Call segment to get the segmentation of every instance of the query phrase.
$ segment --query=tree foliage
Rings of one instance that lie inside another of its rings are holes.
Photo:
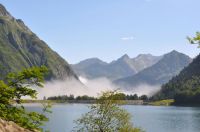
[[[40,127],[45,121],[48,121],[48,118],[44,115],[39,113],[33,112],[27,112],[24,107],[21,103],[22,97],[29,97],[35,99],[36,99],[37,91],[32,89],[31,86],[38,87],[43,87],[44,77],[47,72],[47,68],[43,66],[39,67],[33,67],[29,69],[24,69],[23,71],[16,73],[9,73],[5,79],[4,80],[0,80],[0,118],[1,118],[8,121],[12,121],[16,123],[21,126],[30,130],[41,130]],[[48,108],[49,108],[49,105],[44,105],[43,112],[50,112]]]
[[[125,110],[118,106],[124,102],[119,101],[120,96],[121,94],[115,92],[109,91],[110,92],[105,92],[98,98],[97,103],[90,106],[90,111],[84,115],[79,119],[76,122],[77,126],[75,127],[75,131],[82,132],[140,132],[141,130],[137,128],[134,128],[131,122],[130,121],[131,117],[129,113]]]
[[[60,96],[56,96],[48,97],[47,100],[57,100],[61,101],[76,100],[97,100],[97,98],[88,96],[86,95],[74,97],[74,95],[68,95],[70,96],[66,95],[58,95]],[[118,93],[114,96],[117,96],[117,99],[120,100],[142,100],[146,101],[148,100],[148,96],[147,95],[143,95],[139,96],[136,94],[127,94],[127,95],[123,93]]]
[[[74,97],[74,95],[68,95],[70,96],[66,95],[61,95],[63,96],[56,96],[48,97],[48,100],[57,100],[62,101],[75,100],[95,100],[96,98],[95,97],[91,97],[86,95]]]
[[[187,37],[187,38],[191,44],[198,44],[199,46],[198,47],[200,48],[200,32],[196,32],[196,36],[191,38],[192,37]]]

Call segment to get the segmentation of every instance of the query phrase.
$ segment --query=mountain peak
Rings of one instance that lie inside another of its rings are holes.
[[[95,64],[106,65],[107,63],[103,61],[98,58],[90,58],[79,62],[78,65],[84,66],[85,67],[89,65]]]
[[[152,56],[150,53],[148,54],[139,54],[138,57],[141,56]]]
[[[178,54],[181,52],[175,51],[177,50],[173,50],[169,53]]]
[[[80,62],[81,63],[86,62],[87,63],[91,63],[89,62],[95,63],[102,62],[100,59],[95,57],[96,58],[90,58]]]
[[[182,64],[185,66],[189,64],[192,60],[188,55],[182,53],[175,50],[172,51],[164,55],[162,59],[160,60],[161,62],[165,61],[163,62],[168,61],[166,62],[170,63],[170,61]]]
[[[0,4],[0,16],[5,16],[12,17],[10,14],[2,4]]]
[[[135,58],[135,59],[140,58],[154,57],[152,56],[154,55],[149,54],[140,54],[136,57]]]
[[[182,53],[175,50],[172,50],[172,51],[164,55],[166,57],[168,57],[175,56],[173,57],[178,56],[180,57],[181,56],[187,56],[189,59],[190,57]]]
[[[124,55],[120,58],[120,59],[124,60],[129,59],[131,58],[126,54]]]

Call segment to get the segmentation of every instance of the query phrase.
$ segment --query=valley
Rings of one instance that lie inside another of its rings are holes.
[[[46,131],[57,132],[142,132],[199,132],[200,126],[200,57],[199,53],[200,41],[200,31],[194,34],[194,30],[199,30],[199,24],[198,11],[195,11],[200,3],[196,0],[188,1],[160,1],[152,0],[130,1],[93,1],[89,2],[83,1],[76,2],[72,1],[14,1],[9,0],[0,2],[0,132],[18,132],[25,131],[42,132]],[[194,47],[196,44],[198,48]]]

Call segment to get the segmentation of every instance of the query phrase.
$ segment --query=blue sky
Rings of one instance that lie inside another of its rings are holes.
[[[200,31],[200,21],[199,10],[200,0],[0,0],[0,1],[14,17],[22,19],[29,28],[34,32],[54,50],[57,52],[70,63],[75,63],[87,58],[96,57],[108,62],[118,58],[124,54],[128,54],[130,57],[134,57],[141,53],[150,53],[154,55],[161,55],[175,49],[176,50],[184,53],[192,57],[196,56],[199,52],[195,45],[189,45],[186,39],[186,36],[193,36],[196,31]]]

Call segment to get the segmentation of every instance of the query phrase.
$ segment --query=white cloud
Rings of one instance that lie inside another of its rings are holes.
[[[120,39],[125,41],[129,40],[133,40],[135,38],[132,36],[128,36],[130,37],[121,37]]]

